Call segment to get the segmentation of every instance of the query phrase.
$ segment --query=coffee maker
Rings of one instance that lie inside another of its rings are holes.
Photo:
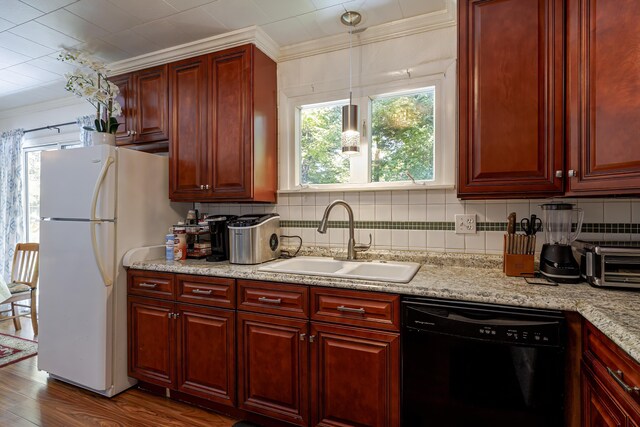
[[[206,220],[209,226],[211,238],[211,255],[206,258],[207,261],[212,262],[224,261],[229,259],[229,239],[228,222],[236,218],[236,216],[230,215],[219,215],[215,216],[209,216]]]
[[[542,248],[540,258],[540,273],[551,281],[562,283],[578,283],[581,279],[579,266],[573,255],[571,243],[577,238],[580,232],[583,220],[583,210],[575,207],[568,203],[550,203],[540,205],[543,216],[543,228],[545,236],[545,243]],[[576,231],[572,232],[573,216],[577,216]]]

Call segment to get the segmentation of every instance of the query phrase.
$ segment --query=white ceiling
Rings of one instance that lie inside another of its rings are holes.
[[[363,18],[359,28],[372,26],[428,13],[445,8],[445,0],[148,0],[0,0],[0,111],[6,110],[65,95],[62,75],[73,67],[56,60],[61,48],[81,49],[90,52],[107,63],[123,60],[147,53],[255,25],[260,26],[279,46],[287,46],[348,31],[339,21],[340,16],[346,9],[360,12]]]

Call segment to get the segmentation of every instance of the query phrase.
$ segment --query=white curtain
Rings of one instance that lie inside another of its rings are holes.
[[[80,140],[85,148],[86,147],[93,145],[91,135],[92,131],[84,128],[85,126],[93,129],[94,125],[95,115],[84,115],[86,116],[81,116],[76,119],[76,123],[77,123],[80,129]]]
[[[25,227],[25,215],[23,201],[23,164],[22,141],[24,133],[23,128],[0,133],[0,277],[8,281],[11,273],[11,265],[16,244],[20,242],[24,235]]]

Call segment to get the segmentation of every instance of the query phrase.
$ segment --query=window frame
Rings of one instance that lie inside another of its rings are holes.
[[[303,106],[329,104],[335,104],[347,99],[343,90],[335,90],[298,94],[288,97],[282,92],[280,104],[285,107],[281,127],[280,179],[279,193],[338,191],[366,191],[373,190],[454,188],[456,167],[455,163],[456,143],[455,123],[456,119],[455,106],[455,61],[452,61],[445,72],[407,79],[395,80],[353,88],[353,103],[359,106],[360,119],[359,127],[363,140],[360,156],[366,163],[367,183],[323,184],[300,184],[300,148],[299,144],[300,116],[299,112]],[[368,150],[371,144],[371,99],[382,96],[388,96],[414,93],[434,85],[436,102],[434,108],[435,137],[434,150],[434,181],[412,181],[407,177],[407,181],[388,182],[369,182],[371,177],[371,167]],[[352,179],[354,175],[354,167],[352,162]]]

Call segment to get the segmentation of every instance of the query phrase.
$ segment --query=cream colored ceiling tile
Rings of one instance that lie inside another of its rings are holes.
[[[43,12],[48,13],[74,3],[79,0],[19,0]]]
[[[16,52],[0,47],[0,68],[6,68],[18,64],[29,61],[31,58]]]
[[[341,33],[342,31],[346,35],[348,31],[347,27],[341,23],[340,18],[344,11],[343,5],[338,5],[318,10],[313,12],[298,16],[298,19],[309,33],[310,39],[313,39]]]
[[[380,0],[357,0],[350,4],[353,8],[351,9],[362,13],[362,21],[357,27],[367,27],[402,19],[403,17],[398,1]]]
[[[36,80],[42,83],[60,79],[60,75],[51,72],[33,65],[29,62],[24,63],[20,64],[7,68],[6,70],[21,74],[28,77]]]
[[[193,41],[193,39],[182,31],[181,26],[171,22],[166,18],[161,20],[139,25],[133,28],[132,31],[143,37],[153,41],[157,45],[161,48],[165,48],[174,46]]]
[[[131,55],[119,48],[103,40],[97,39],[91,39],[91,40],[76,47],[78,49],[88,52],[98,59],[106,63],[118,61],[128,58]]]
[[[130,30],[126,30],[103,37],[102,40],[126,52],[132,56],[136,56],[151,52],[160,49],[160,46],[148,39]]]
[[[203,5],[218,2],[215,0],[163,0],[167,3],[174,8],[180,11],[183,11],[198,7]]]
[[[434,12],[440,10],[446,10],[446,0],[398,0],[402,11],[403,17],[410,17]]]
[[[35,58],[53,53],[56,50],[31,41],[8,31],[4,32],[0,32],[0,46],[13,51],[30,57]]]
[[[142,20],[124,11],[105,0],[81,0],[65,8],[68,11],[88,21],[93,23],[110,32],[119,32],[130,28],[142,22]]]
[[[148,22],[154,20],[166,17],[177,12],[177,9],[162,0],[109,0],[109,2],[126,12],[135,16],[144,22]]]
[[[287,19],[295,16],[314,11],[316,9],[311,0],[253,0],[253,3],[263,11],[269,18],[270,22],[279,21]]]
[[[281,46],[291,45],[309,40],[311,37],[304,25],[295,17],[293,17],[288,19],[279,21],[262,26],[263,30],[275,41]]]
[[[209,37],[227,32],[231,30],[223,24],[217,19],[206,12],[203,7],[199,7],[168,17],[167,21],[179,27],[184,34],[192,40],[196,40]]]
[[[251,0],[219,0],[203,6],[203,10],[220,22],[227,26],[231,30],[243,28],[254,25],[261,25],[270,22],[270,18]]]
[[[0,9],[3,19],[16,24],[20,24],[36,18],[42,15],[42,12],[18,0],[0,0]]]
[[[42,83],[41,81],[34,79],[26,75],[13,71],[10,69],[2,69],[0,72],[0,80],[15,84],[23,88],[38,85]]]
[[[339,5],[342,9],[343,8],[343,4],[347,10],[351,10],[349,8],[350,4],[354,2],[354,0],[312,0],[317,9],[321,9],[325,8]]]
[[[25,38],[39,44],[55,49],[72,47],[78,44],[79,40],[68,36],[39,23],[34,21],[31,21],[13,28],[9,31],[14,34]]]
[[[4,19],[0,18],[0,32],[4,31],[11,28],[12,27],[16,25],[13,23]]]
[[[46,26],[76,39],[83,41],[87,41],[93,38],[105,36],[108,32],[104,29],[69,12],[63,9],[51,12],[37,19],[36,21]]]
[[[61,76],[68,72],[73,72],[75,68],[74,66],[64,62],[60,61],[55,58],[51,56],[44,56],[27,62],[31,65],[59,75]]]

